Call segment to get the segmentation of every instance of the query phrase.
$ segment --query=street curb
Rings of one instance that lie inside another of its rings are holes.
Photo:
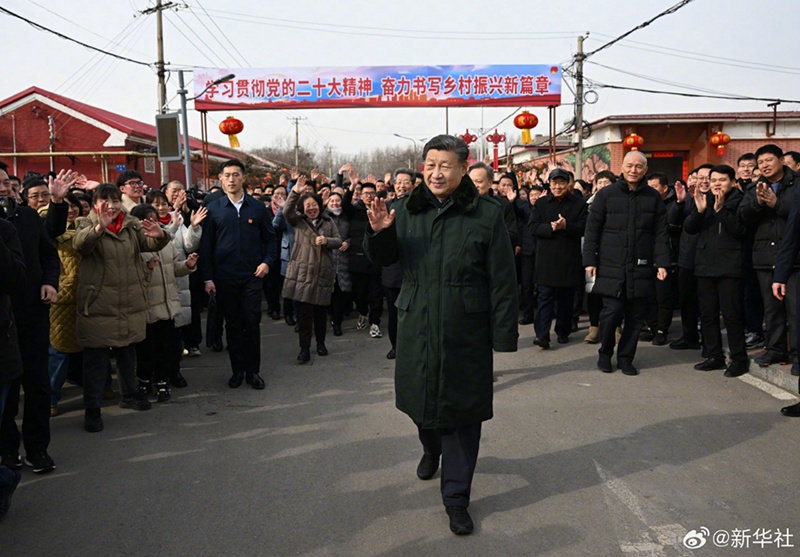
[[[752,358],[750,361],[750,369],[749,373],[754,376],[770,383],[795,395],[798,395],[798,382],[800,378],[791,375],[790,371],[791,365],[784,366],[776,365],[772,365],[765,367],[759,366]]]

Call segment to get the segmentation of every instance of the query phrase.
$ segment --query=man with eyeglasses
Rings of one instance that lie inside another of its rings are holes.
[[[277,256],[275,233],[266,206],[244,192],[245,170],[243,162],[233,159],[222,164],[218,178],[226,195],[208,204],[208,215],[202,224],[200,267],[206,293],[215,292],[224,314],[232,375],[228,382],[229,388],[238,388],[245,381],[255,389],[265,389],[265,383],[260,374],[260,328],[263,279],[275,263]]]
[[[639,371],[633,364],[638,338],[643,326],[648,304],[655,294],[655,278],[665,281],[670,261],[666,209],[659,193],[648,186],[645,178],[647,171],[647,159],[640,151],[630,151],[623,159],[621,177],[616,183],[599,191],[592,202],[587,221],[583,251],[583,261],[588,276],[596,278],[592,293],[603,295],[603,308],[600,315],[599,336],[601,344],[597,366],[603,372],[610,373],[614,371],[611,361],[615,346],[615,330],[625,319],[617,353],[617,367],[626,375],[638,375]]]
[[[128,212],[137,205],[143,202],[144,191],[145,183],[141,175],[136,170],[129,170],[121,173],[117,178],[115,183],[119,187],[123,194],[122,199],[123,208]]]

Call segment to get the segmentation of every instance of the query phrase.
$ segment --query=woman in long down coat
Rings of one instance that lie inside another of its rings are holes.
[[[299,301],[299,313],[298,324],[301,350],[297,358],[302,364],[310,360],[310,346],[312,331],[312,323],[316,338],[318,355],[323,356],[328,354],[325,344],[327,309],[330,304],[335,276],[331,251],[343,245],[336,224],[331,220],[330,216],[322,211],[323,204],[320,197],[315,193],[301,193],[305,184],[305,176],[300,176],[297,183],[291,192],[283,209],[284,218],[294,229],[295,239],[283,286],[283,297]]]
[[[141,221],[122,211],[122,193],[114,184],[102,184],[94,191],[93,210],[88,217],[78,219],[73,245],[82,257],[78,280],[77,307],[78,314],[76,331],[78,344],[84,349],[83,379],[85,414],[85,430],[98,433],[104,427],[101,415],[102,392],[109,363],[109,347],[113,351],[116,359],[121,396],[120,407],[141,410],[150,409],[150,402],[136,395],[135,344],[145,339],[147,312],[147,301],[140,253],[145,252],[157,252],[170,242],[170,236],[154,221]]]

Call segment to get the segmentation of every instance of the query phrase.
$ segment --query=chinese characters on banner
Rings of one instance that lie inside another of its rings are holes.
[[[234,79],[212,87],[195,101],[195,109],[204,110],[375,107],[495,106],[555,106],[561,103],[561,68],[556,65],[498,65],[494,66],[444,66],[265,69],[199,69],[194,71],[195,95],[199,95],[208,85],[227,74],[235,73]]]

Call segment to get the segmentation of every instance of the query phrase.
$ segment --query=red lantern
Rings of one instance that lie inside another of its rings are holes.
[[[538,118],[533,114],[527,111],[524,111],[515,117],[513,123],[517,128],[522,130],[522,144],[528,144],[531,140],[530,129],[534,128],[538,123]]]
[[[624,139],[623,144],[627,147],[632,151],[636,151],[642,146],[644,142],[644,137],[640,136],[635,133],[632,133]]]
[[[242,132],[244,128],[243,122],[231,116],[229,116],[219,124],[219,128],[222,133],[229,136],[229,141],[231,148],[239,148],[240,144],[236,135],[237,134]]]
[[[730,136],[720,131],[712,136],[709,140],[710,145],[717,147],[717,154],[722,157],[725,153],[725,147],[731,140]]]

